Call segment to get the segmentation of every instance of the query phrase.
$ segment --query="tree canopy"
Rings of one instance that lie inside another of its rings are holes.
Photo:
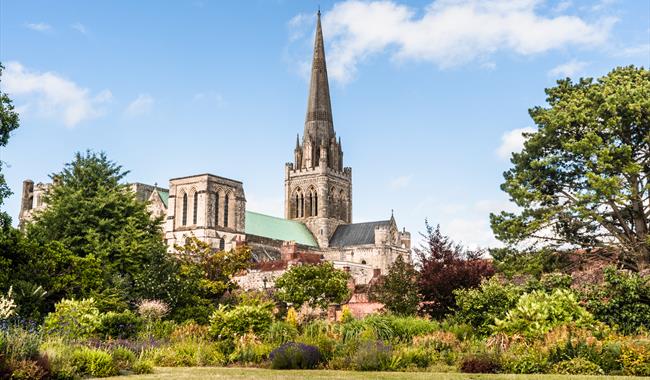
[[[323,263],[312,265],[310,264],[293,266],[275,280],[275,286],[277,290],[277,295],[279,299],[285,302],[291,303],[299,307],[306,303],[313,307],[319,306],[323,308],[327,307],[331,303],[341,303],[349,296],[350,292],[347,286],[349,274],[341,270],[335,269],[331,262],[323,262]]]
[[[14,109],[13,102],[6,93],[0,91],[0,149],[6,146],[9,140],[10,133],[19,127],[19,117],[17,113]],[[0,159],[0,208],[4,203],[4,199],[11,195],[11,192],[6,182],[2,169],[3,163]],[[10,225],[11,220],[8,214],[0,209],[0,230],[6,230]],[[1,84],[2,80],[2,72],[4,67],[0,62],[0,89],[2,88]]]
[[[418,273],[413,265],[402,257],[402,255],[398,255],[395,261],[389,266],[387,274],[381,278],[378,284],[371,289],[371,298],[384,304],[386,309],[393,313],[400,315],[414,315],[418,310],[419,298],[417,280]]]
[[[583,78],[574,83],[571,79],[558,80],[557,86],[546,89],[548,107],[533,107],[529,112],[539,131],[528,135],[523,151],[512,154],[513,167],[504,173],[505,181],[501,187],[520,208],[519,212],[503,212],[491,215],[491,225],[496,236],[511,247],[551,247],[614,248],[630,266],[646,265],[650,260],[650,125],[650,70],[631,66],[617,68],[599,79]]]

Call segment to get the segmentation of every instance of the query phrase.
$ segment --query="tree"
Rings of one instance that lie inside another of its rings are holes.
[[[297,308],[306,303],[312,307],[320,306],[322,309],[333,303],[341,303],[351,294],[347,286],[349,274],[341,270],[335,269],[331,261],[318,264],[309,264],[293,266],[275,280],[275,286],[277,290],[277,295],[279,299],[285,302],[294,304]]]
[[[121,181],[127,173],[118,165],[108,159],[104,153],[94,153],[89,151],[84,154],[77,153],[74,160],[65,166],[61,172],[52,175],[54,185],[44,199],[49,206],[35,215],[33,223],[27,225],[27,237],[31,252],[43,253],[25,261],[32,262],[26,271],[31,275],[23,279],[30,282],[37,281],[47,290],[51,302],[60,297],[95,297],[100,308],[121,308],[133,303],[140,297],[150,297],[158,290],[143,288],[133,280],[145,273],[166,273],[170,264],[166,248],[161,237],[160,219],[153,219],[146,208],[146,203],[137,200],[134,193]],[[159,287],[166,287],[167,283],[161,283]]]
[[[398,255],[395,261],[390,266],[387,275],[382,277],[377,285],[371,289],[371,298],[384,304],[386,309],[396,314],[403,315],[414,315],[418,309],[419,300],[417,278],[418,273],[413,265],[409,262],[405,261],[402,255]]]
[[[10,133],[19,127],[19,117],[15,110],[11,100],[7,94],[0,91],[0,148],[4,147],[7,145],[10,135]],[[0,159],[0,208],[4,203],[4,199],[12,194],[2,173],[3,162]],[[4,231],[10,228],[11,220],[9,216],[6,212],[0,210],[0,232]],[[4,67],[0,62],[0,89],[2,88],[1,84],[2,74]]]
[[[556,87],[546,89],[548,107],[534,107],[528,111],[538,128],[537,132],[526,135],[527,139],[522,152],[513,154],[511,161],[514,166],[504,174],[505,181],[501,187],[521,209],[519,213],[505,212],[491,215],[491,225],[496,236],[511,247],[522,247],[532,249],[540,244],[546,247],[612,248],[621,254],[623,262],[636,270],[647,265],[650,259],[650,113],[650,70],[630,66],[616,69],[595,81],[591,78],[583,78],[574,83],[569,79],[558,80]]]
[[[454,290],[476,287],[480,284],[482,279],[490,276],[495,272],[489,261],[482,259],[484,251],[480,250],[469,250],[454,242],[448,237],[441,234],[439,225],[434,229],[426,222],[426,233],[421,235],[426,241],[420,248],[414,249],[419,262],[418,288],[423,302],[422,311],[434,318],[440,319],[450,313],[456,306]]]

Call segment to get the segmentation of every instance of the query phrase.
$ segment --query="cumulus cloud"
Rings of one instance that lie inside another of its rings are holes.
[[[389,185],[390,189],[397,190],[402,189],[408,187],[410,184],[412,179],[412,175],[403,175],[394,178],[390,180]]]
[[[52,29],[50,25],[46,23],[29,23],[25,24],[26,27],[32,30],[40,32],[46,32],[51,30]]]
[[[501,143],[496,152],[497,156],[502,159],[508,159],[513,152],[518,152],[522,150],[526,139],[523,134],[526,133],[532,133],[536,132],[536,129],[529,127],[524,128],[516,129],[510,131],[503,134],[501,138]]]
[[[136,116],[145,114],[151,111],[155,102],[154,98],[148,94],[139,94],[137,98],[130,103],[125,110],[125,114],[129,116]]]
[[[574,60],[559,65],[550,70],[547,74],[551,77],[560,78],[572,77],[582,72],[587,65],[587,63],[585,62]]]
[[[37,114],[59,120],[68,127],[73,127],[82,122],[99,117],[104,114],[103,106],[113,98],[110,90],[104,90],[94,95],[87,89],[53,72],[42,73],[30,70],[17,62],[8,62],[3,77],[3,90],[12,95],[20,97],[26,102],[22,106],[23,112],[30,112],[34,109]]]
[[[596,46],[605,43],[615,19],[602,18],[592,23],[576,16],[559,14],[549,15],[538,12],[541,0],[437,0],[427,6],[423,11],[389,0],[365,2],[354,0],[348,0],[337,4],[323,16],[323,28],[328,44],[328,65],[331,76],[338,81],[345,82],[353,78],[359,63],[370,56],[388,51],[394,61],[421,61],[433,63],[442,69],[475,61],[482,62],[498,51],[510,51],[522,55],[531,55],[569,46]],[[297,24],[303,19],[297,16],[292,23]]]

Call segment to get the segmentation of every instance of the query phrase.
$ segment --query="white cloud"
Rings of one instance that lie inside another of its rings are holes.
[[[626,57],[646,57],[646,58],[650,56],[650,43],[641,44],[625,47],[619,50],[615,55]],[[649,32],[650,34],[650,29]]]
[[[52,72],[41,73],[29,70],[17,62],[8,62],[3,77],[3,90],[14,96],[25,97],[25,104],[22,106],[26,113],[33,109],[40,115],[60,120],[68,127],[73,127],[82,122],[99,117],[105,112],[102,107],[113,98],[110,90],[104,90],[93,96],[89,90],[81,87],[75,83]]]
[[[525,127],[527,128],[515,129],[510,131],[503,134],[501,138],[501,145],[497,148],[496,153],[499,158],[504,159],[509,159],[513,152],[518,152],[522,150],[526,139],[523,135],[523,133],[532,133],[536,132],[536,129],[529,127]]]
[[[125,113],[129,116],[136,116],[145,114],[151,111],[155,102],[154,98],[147,94],[140,94],[137,98],[130,103],[125,110]]]
[[[323,29],[328,46],[328,63],[330,75],[337,81],[346,82],[353,78],[359,63],[371,56],[388,51],[394,61],[421,61],[433,63],[443,69],[475,61],[491,63],[490,56],[499,51],[511,51],[521,55],[529,55],[570,46],[598,46],[607,41],[614,18],[602,18],[592,23],[575,16],[557,14],[553,16],[540,13],[537,9],[542,0],[438,0],[430,4],[421,13],[418,9],[389,0],[365,2],[354,0],[348,0],[337,4],[323,16]]]
[[[585,62],[574,60],[559,65],[550,70],[548,73],[549,77],[560,78],[572,77],[582,72],[587,65],[587,63]]]
[[[46,32],[51,30],[52,29],[50,25],[46,23],[29,23],[25,24],[26,27],[32,30],[40,32]]]
[[[218,106],[219,107],[224,106],[226,103],[224,97],[220,93],[212,91],[206,92],[201,92],[194,94],[193,99],[196,102],[203,103],[203,102]]]
[[[71,27],[72,28],[76,30],[82,34],[87,35],[88,33],[88,32],[85,26],[79,22],[72,24]]]
[[[389,185],[391,189],[396,190],[403,189],[409,186],[411,182],[412,178],[412,175],[403,175],[394,178],[390,180]]]

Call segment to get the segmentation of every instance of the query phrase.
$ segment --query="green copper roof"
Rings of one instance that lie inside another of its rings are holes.
[[[163,203],[164,203],[165,207],[168,207],[168,204],[169,192],[167,191],[158,190],[158,194]]]
[[[304,224],[296,221],[279,218],[253,212],[246,211],[245,220],[245,233],[284,241],[294,241],[299,244],[317,247],[318,245],[314,237]]]

